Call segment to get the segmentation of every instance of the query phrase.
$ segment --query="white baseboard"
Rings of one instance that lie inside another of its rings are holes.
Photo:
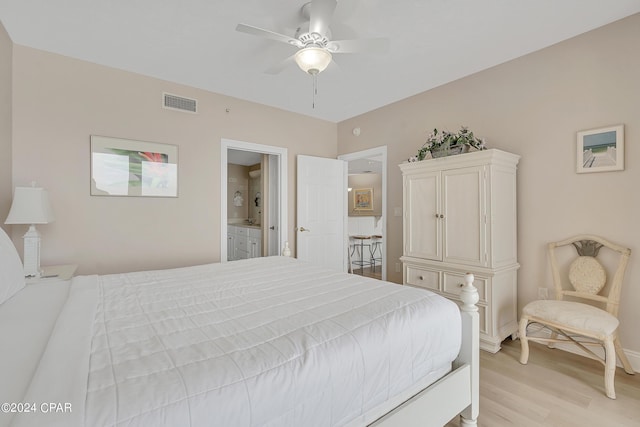
[[[624,351],[633,369],[636,373],[640,373],[640,352],[633,351],[625,349],[624,350]]]
[[[634,351],[623,349],[632,367],[635,372],[640,372],[640,353]],[[594,359],[592,356],[586,353],[581,351],[577,346],[571,344],[565,343],[559,343],[561,344],[556,344],[555,348],[575,354],[581,355],[587,357]],[[600,347],[597,347],[590,349],[600,357],[604,358],[604,349]],[[619,360],[617,360],[617,366],[622,368],[622,366]]]

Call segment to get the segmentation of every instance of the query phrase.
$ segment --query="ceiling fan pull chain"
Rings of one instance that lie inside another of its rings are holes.
[[[313,79],[313,97],[312,108],[315,109],[315,101],[317,93],[317,73],[312,75]]]

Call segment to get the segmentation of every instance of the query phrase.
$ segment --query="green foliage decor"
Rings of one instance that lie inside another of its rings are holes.
[[[467,127],[462,126],[460,130],[456,133],[447,131],[438,131],[438,129],[434,129],[418,152],[416,160],[424,160],[429,151],[435,157],[439,157],[433,153],[443,152],[455,154],[458,153],[468,151],[471,147],[476,150],[481,150],[485,149],[485,139],[476,137]]]

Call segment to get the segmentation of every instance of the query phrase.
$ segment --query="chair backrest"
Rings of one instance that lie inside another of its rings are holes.
[[[604,303],[606,307],[606,311],[617,317],[618,313],[621,288],[631,250],[611,242],[601,237],[593,235],[578,235],[562,241],[549,243],[548,248],[551,264],[556,299],[562,300],[566,296]],[[577,255],[569,268],[568,274],[562,274],[559,265],[556,249],[570,244],[576,249]],[[608,277],[607,271],[596,258],[603,247],[610,249],[618,254],[617,267],[612,277]],[[603,289],[609,290],[603,293]]]

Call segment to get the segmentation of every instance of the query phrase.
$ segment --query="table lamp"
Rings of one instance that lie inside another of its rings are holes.
[[[34,224],[46,224],[52,222],[54,218],[47,191],[45,189],[36,187],[34,182],[33,187],[16,187],[14,193],[13,201],[7,218],[4,224],[30,224],[29,228],[23,237],[24,241],[24,255],[23,260],[25,277],[40,277],[40,244],[41,240],[40,235],[36,229]]]

